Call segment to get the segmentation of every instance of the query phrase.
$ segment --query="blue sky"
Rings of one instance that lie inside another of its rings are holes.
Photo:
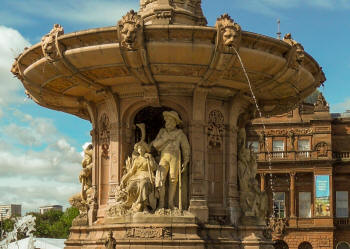
[[[130,9],[138,10],[138,0],[102,0],[98,1],[88,0],[62,0],[58,2],[39,0],[0,0],[0,165],[0,203],[22,203],[24,210],[35,210],[39,205],[60,204],[67,206],[69,196],[79,191],[78,175],[80,167],[82,145],[90,140],[89,133],[91,126],[88,122],[67,114],[42,108],[26,98],[22,84],[9,73],[14,57],[26,47],[39,42],[42,36],[49,32],[55,23],[61,24],[67,33],[90,28],[113,25]],[[350,108],[350,83],[350,51],[349,47],[350,33],[350,0],[202,0],[204,13],[208,20],[208,25],[213,26],[217,17],[226,12],[245,30],[270,36],[276,37],[277,27],[276,20],[281,19],[281,34],[292,33],[293,38],[302,44],[307,52],[311,54],[323,68],[327,78],[325,86],[320,89],[324,94],[330,105],[332,112],[343,112]]]

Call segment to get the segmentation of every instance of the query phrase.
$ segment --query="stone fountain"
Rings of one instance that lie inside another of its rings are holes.
[[[227,13],[218,17],[215,27],[209,27],[202,12],[200,0],[141,0],[139,12],[130,11],[114,26],[64,34],[63,28],[58,24],[37,44],[25,50],[15,61],[12,71],[22,82],[29,97],[41,106],[75,115],[90,121],[92,125],[92,145],[86,149],[79,178],[82,184],[82,191],[70,199],[71,204],[79,208],[81,214],[74,220],[70,236],[66,242],[66,249],[89,248],[271,248],[272,242],[264,236],[267,203],[266,194],[260,191],[255,180],[256,164],[254,157],[246,145],[245,125],[259,113],[266,115],[288,112],[326,80],[318,64],[289,34],[280,40],[244,31]]]

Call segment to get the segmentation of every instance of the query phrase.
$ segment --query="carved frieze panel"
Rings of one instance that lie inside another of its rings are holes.
[[[110,136],[110,131],[111,127],[109,119],[107,115],[107,114],[104,113],[101,117],[100,119],[99,126],[99,138],[102,150],[102,158],[107,159],[109,159],[109,154]]]
[[[168,228],[147,227],[146,227],[142,227],[144,228],[128,228],[126,232],[126,237],[129,238],[138,238],[151,239],[171,238],[172,234],[170,229]]]
[[[179,65],[173,66],[175,65],[156,64],[152,64],[151,67],[152,72],[157,75],[169,75],[184,76],[201,77],[206,73],[207,69],[207,67],[201,66],[195,66]]]
[[[291,138],[295,136],[310,135],[311,135],[314,133],[314,129],[312,128],[294,128],[290,129],[267,129],[264,131],[257,131],[258,135],[261,136],[285,136]]]
[[[208,147],[211,148],[222,148],[223,143],[224,125],[224,117],[222,113],[218,110],[214,110],[209,113],[208,128]]]

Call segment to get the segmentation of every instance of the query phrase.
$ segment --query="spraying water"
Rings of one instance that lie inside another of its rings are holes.
[[[34,235],[33,234],[35,230],[35,220],[36,218],[30,215],[27,215],[16,220],[13,231],[10,232],[5,235],[5,239],[1,241],[0,242],[0,249],[7,249],[10,243],[14,241],[18,242],[17,241],[18,236],[17,238],[19,232],[25,233],[25,235],[29,237],[28,249],[35,249],[34,243],[35,243]],[[18,247],[18,243],[17,246],[19,249],[23,249]]]

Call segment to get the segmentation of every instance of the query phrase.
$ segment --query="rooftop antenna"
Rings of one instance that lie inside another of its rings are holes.
[[[280,24],[280,19],[277,19],[278,32],[276,33],[277,35],[277,39],[281,40]]]

